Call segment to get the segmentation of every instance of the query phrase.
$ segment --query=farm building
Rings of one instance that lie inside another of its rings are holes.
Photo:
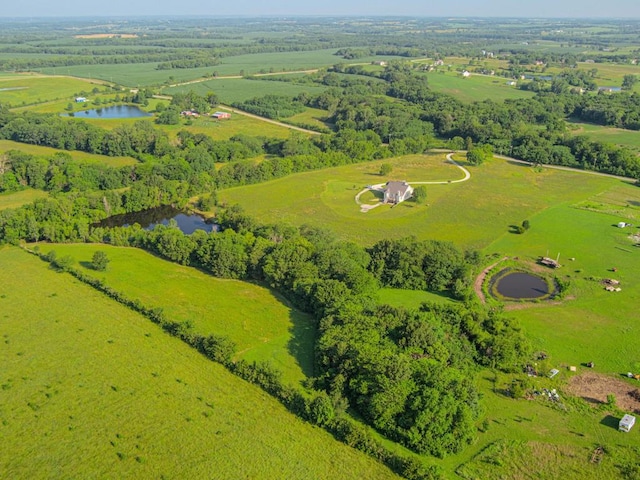
[[[76,103],[83,103],[87,101],[88,100],[84,97],[76,97],[75,100]]]
[[[541,257],[539,261],[541,264],[552,268],[558,268],[561,266],[558,261],[548,257]]]
[[[412,196],[413,192],[413,188],[405,181],[390,181],[386,183],[384,191],[384,202],[387,203],[397,204],[402,202],[406,200]]]
[[[627,414],[625,414],[622,418],[619,423],[619,431],[628,432],[629,432],[634,425],[635,423],[635,417],[631,415]]]
[[[192,117],[196,117],[196,118],[200,116],[197,112],[190,110],[187,111],[182,111],[181,114],[183,116]]]
[[[211,117],[218,119],[227,119],[231,118],[231,114],[227,112],[219,112],[219,111],[212,114]]]

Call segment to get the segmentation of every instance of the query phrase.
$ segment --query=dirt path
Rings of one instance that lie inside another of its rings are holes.
[[[319,132],[298,127],[274,120],[263,117],[240,110],[221,104],[217,106],[220,110],[224,110],[249,117],[269,123],[308,134],[315,135],[321,135],[321,133]]]
[[[443,184],[460,183],[469,180],[471,176],[469,171],[464,167],[455,161],[452,157],[454,153],[448,153],[446,157],[447,161],[453,164],[461,170],[464,174],[463,178],[455,180],[427,181],[407,182],[411,185],[432,185]],[[373,191],[384,192],[385,183],[372,185],[358,192],[355,197],[355,201],[360,207],[362,214],[383,204],[382,202],[371,204],[362,203],[360,200],[361,195],[369,191]]]
[[[482,304],[486,304],[486,299],[482,290],[482,286],[485,280],[487,275],[495,266],[504,261],[508,259],[508,257],[503,257],[503,258],[491,265],[485,268],[481,273],[475,280],[474,285],[474,290],[476,294],[480,300]]]
[[[224,75],[222,76],[201,78],[184,82],[177,83],[168,85],[166,88],[188,85],[200,83],[218,79],[242,79],[246,76],[238,75]],[[310,69],[306,70],[289,71],[281,72],[276,72],[251,74],[252,77],[261,77],[281,75],[302,74],[309,74],[318,72],[319,69]]]

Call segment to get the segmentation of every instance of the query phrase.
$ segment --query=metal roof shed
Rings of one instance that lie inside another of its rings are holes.
[[[636,419],[633,415],[625,414],[622,418],[619,423],[619,431],[628,432],[629,432],[634,425]]]

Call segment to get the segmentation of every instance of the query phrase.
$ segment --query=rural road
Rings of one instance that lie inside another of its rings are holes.
[[[411,185],[430,185],[445,184],[460,183],[469,180],[471,176],[469,171],[464,167],[451,158],[455,152],[453,153],[448,153],[446,157],[448,162],[452,163],[464,173],[464,177],[460,179],[454,180],[430,181],[407,181]],[[363,204],[360,200],[360,196],[366,192],[372,190],[383,191],[385,183],[373,185],[360,191],[355,197],[355,201],[361,208],[361,212],[365,213],[370,210],[382,204],[382,202],[378,202],[377,204]]]
[[[221,76],[201,78],[184,82],[173,84],[168,85],[163,88],[168,88],[187,85],[195,84],[213,80],[232,79],[242,79],[246,77],[241,75],[225,75]],[[252,74],[248,76],[255,77],[261,77],[281,75],[302,74],[308,74],[315,73],[320,69],[310,69],[306,70],[289,71],[279,72],[262,73]]]

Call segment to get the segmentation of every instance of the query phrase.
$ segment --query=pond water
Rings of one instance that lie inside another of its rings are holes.
[[[111,119],[134,118],[138,118],[151,116],[152,115],[142,110],[136,106],[126,105],[118,105],[116,106],[111,106],[107,107],[74,112],[73,116],[77,118],[90,118]]]
[[[539,277],[528,273],[518,272],[512,272],[502,276],[499,274],[496,281],[492,285],[501,296],[510,299],[534,299],[544,297],[550,295],[549,287],[546,281]]]
[[[151,230],[158,224],[168,225],[170,220],[175,220],[180,230],[186,234],[190,234],[197,230],[203,230],[207,232],[217,231],[219,225],[212,223],[206,223],[203,217],[195,214],[188,214],[171,206],[164,206],[156,208],[132,213],[111,216],[94,225],[101,227],[107,227],[128,226],[137,223],[144,229]]]

